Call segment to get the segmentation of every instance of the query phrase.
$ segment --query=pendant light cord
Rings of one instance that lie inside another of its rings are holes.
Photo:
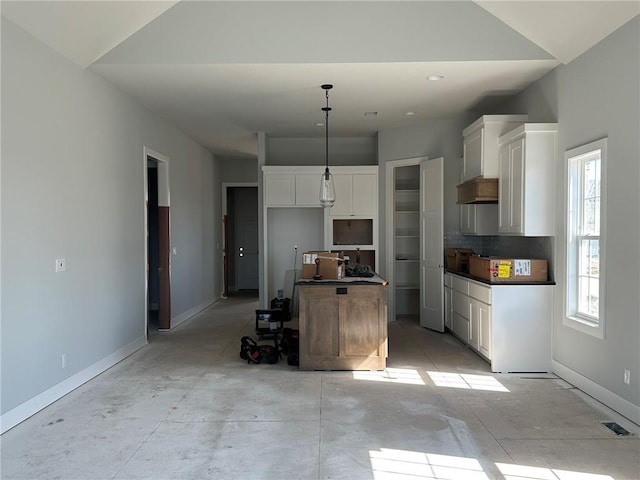
[[[326,103],[326,107],[322,109],[325,111],[325,179],[329,181],[329,175],[330,175],[328,162],[329,134],[328,120],[329,118],[329,112],[331,109],[329,106],[329,91],[333,86],[329,84],[321,85],[324,90],[325,88]]]

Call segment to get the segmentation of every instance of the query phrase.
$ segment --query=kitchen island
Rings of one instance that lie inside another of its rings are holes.
[[[385,370],[388,353],[387,338],[387,281],[376,275],[372,277],[348,277],[341,280],[301,280],[296,283],[299,293],[299,322],[300,340],[299,369],[304,370]]]

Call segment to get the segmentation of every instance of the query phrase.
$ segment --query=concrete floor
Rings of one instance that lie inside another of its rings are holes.
[[[241,335],[253,334],[255,298],[224,299],[171,332],[151,334],[149,345],[1,436],[1,479],[63,479],[369,479],[519,479],[640,479],[640,442],[636,425],[623,424],[635,434],[621,438],[600,424],[604,420],[624,421],[554,375],[491,375],[487,364],[450,335],[430,332],[407,320],[390,324],[390,355],[387,372],[301,372],[281,361],[276,365],[247,365],[238,355]]]

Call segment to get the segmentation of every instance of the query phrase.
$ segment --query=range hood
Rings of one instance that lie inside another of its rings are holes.
[[[458,193],[458,204],[493,204],[498,203],[498,178],[487,178],[477,177],[461,184],[457,185]]]

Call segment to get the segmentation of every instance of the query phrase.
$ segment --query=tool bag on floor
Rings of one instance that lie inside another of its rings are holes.
[[[284,328],[282,332],[280,344],[281,351],[287,356],[287,363],[291,366],[299,366],[299,330],[296,329]]]
[[[247,360],[247,363],[252,364],[266,363],[271,364],[277,363],[280,355],[277,347],[270,345],[258,345],[254,339],[248,336],[243,336],[241,339],[240,358]]]
[[[295,329],[288,328],[284,328],[282,331],[280,343],[281,350],[283,354],[288,355],[293,352],[297,352],[299,347],[299,330]]]

